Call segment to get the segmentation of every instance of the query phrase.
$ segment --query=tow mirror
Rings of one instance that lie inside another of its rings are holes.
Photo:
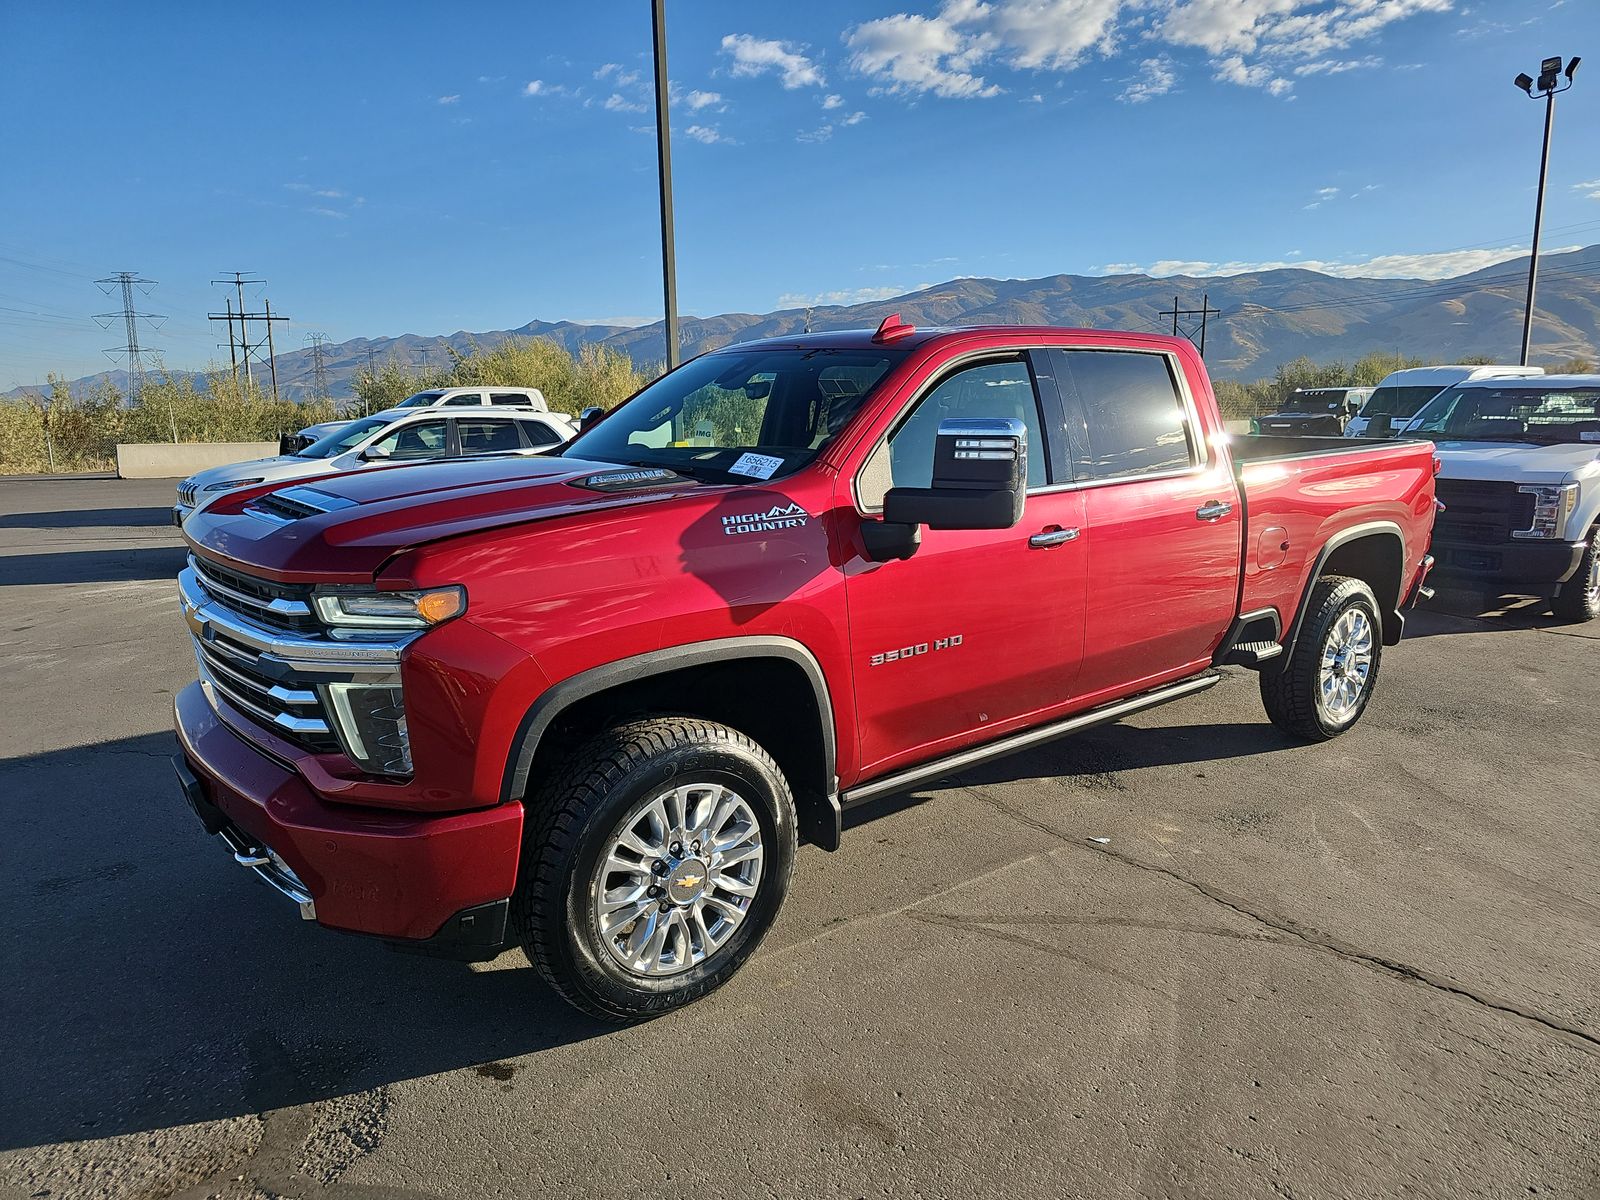
[[[590,406],[582,409],[579,418],[579,432],[585,431],[597,422],[604,414],[604,410],[597,406]]]
[[[922,525],[934,530],[1004,529],[1014,527],[1021,519],[1026,489],[1026,426],[1015,418],[948,418],[939,423],[930,488],[890,488],[885,496],[882,522],[868,522],[861,527],[870,557],[877,561],[911,558],[920,542]]]

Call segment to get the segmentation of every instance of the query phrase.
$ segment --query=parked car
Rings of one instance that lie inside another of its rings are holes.
[[[1257,418],[1253,422],[1252,432],[1287,436],[1341,436],[1346,423],[1356,413],[1373,390],[1342,387],[1297,388],[1275,413]]]
[[[1543,369],[1536,367],[1498,365],[1446,365],[1397,370],[1384,378],[1356,416],[1349,421],[1344,432],[1347,437],[1387,438],[1396,436],[1423,407],[1446,387],[1468,380],[1529,377],[1543,375]]]
[[[1433,437],[1441,464],[1437,494],[1447,508],[1438,517],[1434,535],[1439,575],[1451,584],[1499,595],[1525,595],[1549,598],[1557,615],[1574,622],[1600,618],[1600,375],[1547,375],[1539,378],[1468,381],[1451,387],[1426,406],[1408,426],[1408,435]]]
[[[390,409],[382,410],[378,415],[417,408],[491,406],[542,412],[548,411],[548,404],[541,390],[537,388],[509,387],[456,387],[428,390],[414,394]],[[353,418],[316,423],[280,437],[280,454],[294,454],[336,430],[348,426]]]
[[[490,413],[452,412],[448,414],[397,409],[348,422],[294,454],[209,468],[189,477],[179,484],[172,522],[179,526],[196,510],[225,492],[286,482],[391,463],[495,453],[527,453],[552,448],[576,434],[576,424],[563,414],[513,410]]]
[[[227,492],[184,525],[191,558],[178,587],[202,676],[175,698],[179,774],[188,803],[233,854],[324,926],[374,935],[415,950],[482,960],[517,944],[567,1001],[604,1019],[644,1019],[706,995],[748,959],[783,903],[799,838],[837,848],[843,811],[1005,754],[1209,689],[1228,662],[1257,670],[1266,714],[1292,739],[1321,742],[1359,721],[1428,572],[1435,462],[1427,442],[1226,436],[1201,359],[1187,340],[1100,330],[998,327],[918,331],[892,317],[879,330],[771,338],[710,351],[662,377],[549,456],[344,474],[287,493]]]

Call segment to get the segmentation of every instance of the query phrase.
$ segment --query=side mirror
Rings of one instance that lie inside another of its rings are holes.
[[[1004,529],[1013,527],[1021,520],[1026,490],[1026,426],[1014,418],[948,418],[940,423],[936,438],[931,486],[927,488],[890,488],[885,495],[883,522],[863,524],[863,535],[870,556],[876,561],[911,557],[920,543],[921,525],[934,530]]]
[[[380,444],[376,444],[363,451],[361,457],[369,462],[391,458],[393,452],[390,447]]]
[[[579,432],[585,431],[597,422],[604,414],[604,410],[597,406],[590,406],[582,409],[579,418]]]

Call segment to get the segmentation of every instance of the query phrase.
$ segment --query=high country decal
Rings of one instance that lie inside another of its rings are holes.
[[[799,504],[776,504],[765,512],[731,515],[721,517],[723,533],[728,536],[801,528],[808,524],[810,515]]]

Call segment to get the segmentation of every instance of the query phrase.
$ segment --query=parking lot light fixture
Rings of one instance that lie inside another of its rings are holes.
[[[1537,81],[1525,73],[1519,73],[1512,82],[1531,99],[1543,99],[1546,104],[1543,139],[1526,297],[1520,364],[1526,367],[1529,359],[1542,219],[1553,124],[1554,99],[1557,94],[1570,89],[1581,59],[1575,55],[1563,66],[1563,59],[1558,55],[1542,60]]]

